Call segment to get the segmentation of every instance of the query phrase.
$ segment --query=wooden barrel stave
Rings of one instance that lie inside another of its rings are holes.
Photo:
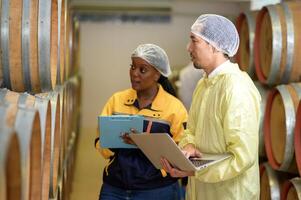
[[[0,149],[0,199],[7,200],[21,200],[21,163],[20,146],[18,138],[16,132],[12,129],[5,126],[3,121],[0,121],[0,144],[1,142]]]

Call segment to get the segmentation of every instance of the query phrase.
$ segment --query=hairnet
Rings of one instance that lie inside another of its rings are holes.
[[[211,14],[206,14],[199,16],[191,28],[191,32],[196,35],[200,37],[206,41],[218,50],[226,54],[230,57],[234,56],[238,50],[239,44],[239,36],[235,26],[231,21],[226,18],[222,16]]]
[[[135,49],[131,56],[132,57],[138,57],[143,59],[146,61],[158,70],[163,76],[168,77],[171,73],[171,71],[168,58],[167,55],[163,49],[156,45],[152,44],[141,44]]]

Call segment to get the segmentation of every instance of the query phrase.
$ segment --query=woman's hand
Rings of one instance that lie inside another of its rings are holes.
[[[173,168],[170,164],[166,158],[161,158],[160,161],[162,166],[164,170],[170,174],[170,176],[175,177],[182,177],[193,176],[196,174],[192,171],[182,171],[176,168]]]
[[[129,144],[136,145],[134,141],[130,138],[129,133],[124,133],[120,136],[122,138],[125,143]],[[139,133],[134,129],[133,128],[129,130],[132,131],[130,133],[136,133],[134,134]]]

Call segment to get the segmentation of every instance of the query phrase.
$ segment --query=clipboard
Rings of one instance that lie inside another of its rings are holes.
[[[160,161],[161,157],[165,158],[169,161],[171,165],[181,170],[186,171],[197,171],[208,167],[224,160],[230,157],[230,154],[208,154],[202,153],[202,158],[193,158],[189,159],[185,157],[185,156],[181,150],[171,137],[166,133],[155,133],[147,134],[149,133],[133,134],[128,134],[136,144],[143,152],[153,164],[157,169],[162,169]]]
[[[98,126],[100,134],[100,146],[103,148],[137,148],[137,146],[129,144],[124,143],[123,139],[120,137],[124,132],[130,133],[130,129],[135,128],[139,134],[143,131],[143,127],[144,117],[140,115],[112,115],[110,116],[98,116],[98,122],[99,126]]]

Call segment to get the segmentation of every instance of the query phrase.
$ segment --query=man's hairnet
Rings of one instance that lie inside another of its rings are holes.
[[[213,14],[206,14],[199,16],[191,28],[191,32],[206,41],[218,50],[226,54],[230,57],[234,56],[238,50],[239,44],[239,36],[235,26],[232,22],[225,17]]]
[[[163,76],[168,77],[171,73],[171,71],[168,58],[167,55],[163,49],[156,45],[152,44],[141,44],[135,49],[131,56],[132,58],[134,57],[138,57],[143,59],[146,61],[158,70]]]

